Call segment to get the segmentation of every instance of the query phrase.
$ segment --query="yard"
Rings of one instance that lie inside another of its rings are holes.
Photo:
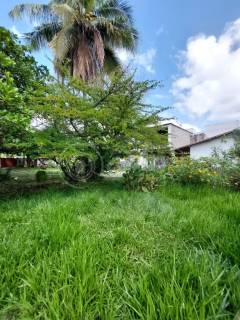
[[[213,190],[207,187],[197,188],[174,186],[165,187],[154,193],[128,192],[124,190],[120,179],[106,179],[96,184],[91,184],[81,189],[72,188],[66,185],[52,186],[33,194],[27,192],[17,198],[12,194],[8,200],[0,201],[0,256],[1,262],[0,319],[107,319],[170,319],[233,319],[240,309],[240,238],[239,234],[240,216],[240,194],[225,190]]]

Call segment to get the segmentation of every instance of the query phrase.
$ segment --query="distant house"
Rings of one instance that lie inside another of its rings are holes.
[[[194,131],[183,128],[181,125],[174,121],[175,122],[171,122],[170,120],[170,122],[166,122],[161,125],[167,129],[168,141],[168,143],[170,147],[173,151],[177,150],[182,147],[188,145],[190,145],[192,140],[193,132]]]
[[[233,130],[228,132],[227,132],[211,137],[207,138],[204,140],[191,145],[190,146],[190,157],[193,159],[198,159],[202,157],[210,157],[212,156],[214,151],[222,153],[223,152],[229,152],[234,146],[234,139],[232,136]]]
[[[179,142],[176,144],[172,143],[172,148],[176,155],[184,155],[188,154],[193,159],[198,159],[202,157],[208,157],[212,156],[215,151],[220,152],[228,152],[233,148],[234,144],[234,139],[232,134],[235,129],[240,128],[239,120],[223,124],[212,125],[208,127],[205,133],[201,133],[195,134],[193,133],[189,134],[189,140],[185,145],[186,138],[186,133],[183,139],[182,136],[182,131],[178,130],[179,134],[175,140]],[[169,139],[170,143],[172,141],[172,137],[170,135]]]
[[[183,154],[189,154],[192,159],[198,159],[204,157],[210,157],[212,156],[214,152],[229,152],[232,148],[234,145],[234,139],[232,136],[233,130],[231,131],[214,136],[206,138],[204,140],[193,143],[179,148],[175,150],[176,154],[180,155]]]

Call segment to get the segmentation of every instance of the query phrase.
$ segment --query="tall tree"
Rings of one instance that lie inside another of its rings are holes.
[[[161,112],[166,109],[144,103],[144,98],[148,91],[156,88],[159,84],[154,81],[146,81],[138,82],[134,80],[134,76],[123,72],[115,72],[107,79],[101,79],[103,86],[98,86],[95,81],[89,82],[71,78],[65,81],[64,85],[54,82],[40,89],[35,93],[32,103],[35,107],[36,114],[45,121],[44,129],[36,133],[36,149],[41,156],[53,159],[59,164],[69,181],[77,182],[83,178],[87,179],[97,175],[103,170],[107,169],[112,160],[129,156],[143,154],[151,156],[163,154],[168,151],[166,135],[159,133],[160,127],[159,123]]]
[[[48,74],[46,67],[38,66],[34,59],[30,54],[28,48],[17,43],[16,37],[7,30],[1,27],[0,28],[0,152],[11,153],[17,153],[25,150],[27,145],[31,139],[31,122],[33,117],[33,113],[31,109],[30,98],[31,94],[39,85],[43,84]]]
[[[25,37],[36,50],[47,44],[54,50],[56,70],[60,72],[59,66],[63,65],[67,66],[71,76],[78,77],[87,80],[94,78],[98,72],[103,70],[110,71],[119,65],[115,50],[117,48],[122,48],[133,51],[136,47],[137,38],[138,36],[133,24],[132,11],[127,2],[120,0],[53,0],[48,4],[22,4],[18,5],[10,12],[10,16],[14,18],[20,18],[27,17],[38,23],[33,31],[25,34]]]

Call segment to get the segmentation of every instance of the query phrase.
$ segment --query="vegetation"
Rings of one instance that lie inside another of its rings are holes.
[[[11,174],[11,170],[9,169],[1,171],[0,172],[0,182],[2,183],[6,181],[9,181],[11,179],[11,175],[9,174]]]
[[[180,158],[173,158],[169,164],[166,169],[167,177],[169,180],[185,185],[191,184],[193,185],[208,184],[213,186],[216,185],[220,186],[225,184],[226,182],[223,178],[221,181],[221,176],[219,171],[219,167],[216,164],[213,159],[204,158],[199,160],[194,160],[188,157],[184,157]]]
[[[233,137],[235,141],[235,144],[232,150],[231,149],[231,153],[230,155],[239,161],[240,161],[240,130],[238,129],[236,129],[233,134]]]
[[[4,28],[0,29],[0,153],[21,154],[28,157],[49,159],[55,161],[64,173],[65,179],[79,188],[70,188],[57,170],[0,170],[0,196],[4,199],[0,203],[0,319],[146,319],[150,320],[161,319],[234,319],[239,311],[240,295],[240,259],[239,255],[240,195],[233,190],[218,188],[227,186],[240,190],[239,149],[239,133],[236,132],[236,146],[229,155],[196,161],[188,158],[172,159],[164,170],[143,169],[135,164],[125,174],[123,180],[106,179],[97,182],[92,180],[112,166],[118,158],[142,154],[153,157],[168,154],[167,137],[160,133],[159,120],[164,109],[144,103],[145,95],[160,84],[154,81],[135,81],[134,76],[120,69],[115,53],[116,48],[132,50],[136,47],[137,33],[134,29],[130,5],[120,0],[53,0],[46,4],[29,4],[17,5],[10,13],[13,18],[21,18],[25,15],[37,22],[36,29],[25,35],[34,49],[38,49],[47,44],[53,49],[55,56],[55,68],[62,79],[61,83],[48,75],[46,68],[37,65],[26,46],[20,45],[15,37]],[[87,184],[78,184],[83,181],[92,181]],[[38,128],[33,123],[42,123]],[[232,157],[238,158],[234,163]]]
[[[89,0],[82,1],[78,0],[53,0],[46,4],[21,4],[16,6],[9,14],[14,18],[21,18],[25,16],[29,17],[31,21],[37,21],[38,24],[32,32],[25,34],[25,38],[30,42],[33,47],[37,49],[48,44],[53,49],[55,56],[55,67],[61,72],[59,66],[64,65],[69,69],[71,76],[80,77],[84,80],[88,80],[96,77],[97,73],[102,70],[109,71],[120,65],[115,53],[115,48],[123,48],[127,50],[134,50],[136,46],[137,32],[134,28],[131,8],[125,1],[119,0],[107,0],[103,1]]]
[[[142,167],[135,163],[123,174],[124,182],[124,184],[127,190],[131,191],[140,191],[144,192],[157,190],[161,184],[161,171],[159,170],[148,168],[140,168]]]
[[[240,170],[239,163],[235,160],[234,162],[230,154],[220,155],[214,154],[216,155],[210,158],[204,158],[197,160],[190,159],[189,157],[177,158],[173,158],[167,167],[163,169],[164,178],[167,182],[172,181],[170,182],[179,183],[185,185],[198,185],[205,184],[215,187],[229,187],[235,189],[239,189],[240,183]]]
[[[153,191],[161,186],[165,186],[171,184],[176,184],[194,186],[208,185],[215,188],[218,187],[230,188],[236,190],[240,190],[240,169],[239,162],[232,158],[233,154],[232,150],[230,153],[222,154],[216,154],[210,158],[202,158],[198,160],[194,160],[189,157],[173,157],[169,159],[167,164],[162,168],[152,168],[150,167],[144,168],[134,163],[124,175],[124,183],[127,190],[142,191]]]
[[[145,94],[158,86],[158,82],[152,81],[135,81],[134,76],[122,71],[115,72],[108,79],[103,76],[96,81],[87,82],[69,77],[61,84],[53,78],[48,77],[46,69],[38,66],[25,47],[18,44],[14,36],[4,29],[1,30],[3,54],[4,59],[0,69],[3,75],[0,81],[0,102],[2,106],[1,111],[0,130],[1,152],[13,154],[23,154],[33,158],[43,157],[54,160],[62,169],[68,181],[75,183],[96,177],[104,170],[109,168],[110,163],[118,157],[127,156],[133,153],[140,153],[143,149],[147,152],[159,154],[166,145],[166,138],[159,134],[159,114],[163,109],[148,105],[144,103]],[[35,126],[39,122],[40,126]]]
[[[31,123],[33,116],[30,104],[30,100],[32,93],[39,85],[43,84],[47,76],[47,68],[38,65],[26,47],[17,43],[15,36],[5,29],[0,26],[0,111],[0,152],[17,153],[26,149],[31,143],[32,136],[31,127]]]
[[[151,81],[135,81],[133,76],[123,72],[116,72],[109,78],[102,78],[100,86],[94,82],[88,83],[71,78],[62,85],[55,82],[46,86],[36,92],[32,102],[37,116],[44,124],[44,129],[36,132],[36,150],[41,157],[52,159],[59,164],[68,181],[75,183],[93,178],[98,175],[104,170],[108,169],[110,164],[114,159],[144,152],[157,155],[164,153],[167,148],[167,137],[159,133],[159,127],[160,114],[165,109],[156,107],[144,103],[144,97],[148,91],[157,87],[159,82]]]
[[[160,192],[148,193],[129,192],[122,190],[121,182],[110,180],[97,184],[88,185],[86,189],[65,188],[61,190],[53,189],[46,190],[40,193],[0,203],[0,219],[1,281],[0,309],[2,318],[21,319],[160,319],[233,319],[239,310],[240,290],[239,249],[240,245],[239,230],[240,194],[216,189],[214,193],[207,188],[172,186],[162,188]]]
[[[39,182],[44,182],[48,180],[48,176],[46,171],[44,170],[38,170],[36,173],[36,181]]]

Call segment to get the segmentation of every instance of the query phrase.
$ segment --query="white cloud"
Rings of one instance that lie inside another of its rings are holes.
[[[224,120],[240,118],[240,19],[239,19],[227,25],[223,33],[219,37],[213,36],[199,35],[188,40],[186,51],[182,52],[180,56],[180,67],[182,72],[182,76],[177,78],[173,83],[172,90],[175,100],[175,107],[188,114],[196,118],[207,116],[209,120]]]
[[[198,126],[188,123],[182,123],[182,127],[185,129],[190,131],[194,133],[200,133],[202,131]]]
[[[155,72],[153,64],[157,52],[156,49],[152,48],[144,52],[139,54],[134,54],[123,49],[118,49],[117,51],[117,55],[121,62],[126,65],[132,64],[136,67],[140,67],[144,69],[146,72],[154,74]]]
[[[17,35],[18,38],[21,38],[22,37],[22,33],[17,29],[15,25],[13,25],[10,29],[10,31],[16,35]]]

